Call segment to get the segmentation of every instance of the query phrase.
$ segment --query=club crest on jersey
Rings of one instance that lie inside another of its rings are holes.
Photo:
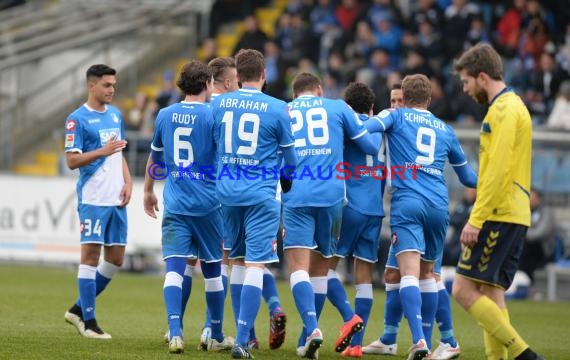
[[[116,114],[113,113],[112,116],[113,120],[115,123],[119,123],[119,119]]]
[[[277,252],[277,242],[276,240],[272,240],[272,252],[275,253]]]
[[[398,238],[396,233],[394,231],[391,236],[391,243],[392,245],[396,245],[398,241]]]
[[[66,130],[69,131],[75,131],[76,127],[76,121],[74,120],[68,120],[66,123]]]
[[[75,135],[73,134],[66,134],[65,139],[65,147],[70,147],[74,145],[74,139]]]

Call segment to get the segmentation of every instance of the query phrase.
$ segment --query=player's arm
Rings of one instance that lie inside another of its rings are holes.
[[[128,165],[123,155],[122,160],[122,170],[123,176],[125,183],[122,188],[120,196],[121,202],[120,206],[126,206],[130,201],[132,193],[132,189],[133,185],[131,176]]]
[[[457,175],[460,181],[464,186],[472,188],[477,188],[477,175],[474,171],[469,164],[465,155],[457,138],[453,132],[452,144],[450,152],[448,156],[449,158],[450,164]],[[452,131],[451,127],[447,127],[451,130]]]
[[[280,183],[283,193],[287,193],[292,187],[293,180],[292,175],[295,170],[298,160],[294,146],[288,146],[286,147],[281,147],[282,154],[283,156],[284,166],[281,172]]]
[[[343,125],[345,133],[364,153],[371,155],[376,155],[380,148],[380,143],[371,136],[357,114],[343,101],[344,106],[342,107],[343,121]]]
[[[149,216],[156,219],[157,217],[156,212],[160,211],[159,210],[157,197],[154,192],[154,184],[155,180],[153,176],[151,176],[151,168],[154,164],[152,153],[150,153],[147,161],[144,182],[144,195],[143,204],[145,213]]]
[[[509,168],[518,164],[513,164],[513,153],[516,140],[514,130],[516,125],[513,112],[509,110],[509,106],[507,106],[501,111],[495,108],[493,116],[500,116],[502,120],[493,122],[491,133],[487,134],[484,133],[480,136],[492,136],[492,140],[490,143],[490,148],[485,150],[490,154],[489,161],[484,172],[480,172],[477,187],[477,198],[468,223],[477,228],[481,228],[483,224],[489,217],[492,211],[499,205],[495,201],[503,197],[501,193],[508,187],[506,173],[512,170]]]
[[[298,163],[298,160],[294,145],[295,141],[291,129],[291,120],[286,105],[279,120],[278,131],[280,148],[283,158],[284,166],[280,173],[280,183],[283,193],[287,193],[292,187],[293,180],[292,175]]]
[[[379,150],[381,146],[382,139],[379,140],[373,136],[365,130],[365,132],[362,136],[352,139],[359,148],[365,153],[369,155],[377,155]]]
[[[99,148],[85,153],[78,151],[70,151],[66,152],[66,159],[68,167],[73,170],[87,165],[100,158],[108,156],[123,150],[127,144],[127,140],[116,140],[116,136],[113,136],[105,145]]]
[[[385,109],[378,114],[372,117],[368,121],[364,122],[369,133],[380,132],[385,132],[393,126],[395,119],[396,113],[394,109]]]

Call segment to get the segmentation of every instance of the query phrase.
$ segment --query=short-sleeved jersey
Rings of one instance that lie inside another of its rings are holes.
[[[480,136],[479,168],[477,188],[477,198],[468,222],[479,229],[485,221],[506,222],[529,226],[531,222],[530,203],[529,196],[530,190],[531,172],[532,128],[531,118],[526,107],[520,98],[510,89],[506,87],[492,102],[482,124]]]
[[[451,166],[463,166],[468,162],[452,128],[426,110],[407,108],[384,110],[373,118],[379,121],[386,135],[387,165],[389,171],[388,180],[395,191],[409,191],[435,208],[448,209],[448,191],[444,176],[444,166],[448,158]]]
[[[280,147],[289,147],[294,145],[291,129],[291,122],[287,112],[287,103],[265,94],[255,88],[243,88],[236,91],[216,96],[211,103],[215,124],[215,137],[219,154],[217,180],[216,186],[218,197],[222,204],[229,206],[244,206],[258,204],[268,199],[274,199],[276,195],[276,188],[280,173],[279,168],[280,164],[277,152]]]
[[[101,112],[92,109],[84,104],[69,115],[65,124],[65,152],[71,152],[86,153],[102,147],[114,136],[116,140],[124,139],[124,125],[121,113],[115,106],[105,105],[105,111]],[[125,183],[123,175],[123,157],[121,151],[105,157],[101,157],[90,163],[80,168],[80,174],[77,186],[78,204],[86,204],[100,206],[116,206],[121,204],[120,194]]]
[[[308,206],[321,207],[328,207],[345,200],[345,182],[342,174],[338,174],[339,167],[343,160],[343,145],[345,138],[353,140],[368,134],[357,115],[343,100],[328,99],[310,95],[296,97],[289,105],[297,156],[299,160],[292,189],[282,197],[285,205],[289,207],[304,207]]]
[[[345,170],[350,170],[350,176],[348,176],[346,181],[348,206],[361,214],[373,216],[384,216],[383,201],[383,194],[385,182],[384,177],[385,148],[383,144],[376,156],[365,154],[353,141],[345,141],[344,154],[344,161],[347,165]],[[377,133],[372,133],[371,135],[376,143],[381,141],[381,134]],[[367,115],[359,114],[360,121],[370,121]]]
[[[203,216],[220,207],[215,191],[215,160],[214,123],[210,107],[206,104],[198,102],[180,102],[161,109],[157,116],[153,140],[151,146],[152,150],[162,152],[165,165],[168,170],[163,196],[165,209],[170,213],[194,216]]]

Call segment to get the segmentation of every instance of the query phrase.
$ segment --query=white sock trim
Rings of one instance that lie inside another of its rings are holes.
[[[442,281],[438,281],[437,284],[438,291],[441,290],[447,290],[444,283]]]
[[[165,274],[164,284],[163,287],[165,288],[171,286],[182,288],[183,276],[173,271],[170,271]]]
[[[194,273],[195,266],[186,264],[184,274],[184,276],[191,277],[193,276],[193,271]]]
[[[338,275],[336,271],[332,269],[329,269],[327,274],[327,278],[330,279],[338,279],[340,280]]]
[[[290,278],[290,282],[291,290],[297,284],[301,282],[306,282],[310,283],[310,278],[308,272],[304,270],[299,270],[292,273],[291,272]]]
[[[427,279],[419,280],[419,287],[421,292],[428,293],[437,293],[438,291],[437,285],[435,279],[433,278],[429,278],[431,279]]]
[[[371,283],[366,283],[368,284],[356,284],[355,287],[356,291],[355,298],[372,299],[373,299],[373,288]]]
[[[229,277],[228,276],[229,265],[225,264],[221,264],[221,276]]]
[[[324,294],[326,295],[328,287],[328,278],[324,276],[320,277],[310,277],[310,281],[313,288],[314,293],[317,294]]]
[[[97,268],[97,271],[104,277],[108,279],[112,279],[115,274],[117,273],[120,268],[120,267],[106,261],[102,261]]]
[[[206,278],[204,279],[205,285],[205,291],[208,292],[214,292],[223,291],[223,287],[222,278],[220,275],[219,277],[211,278]]]
[[[399,290],[401,285],[399,284],[401,283],[386,283],[385,286],[386,291],[390,291]]]
[[[266,267],[264,267],[264,271],[263,274],[265,275],[269,275],[273,277],[274,276],[272,272]]]
[[[246,270],[245,266],[233,265],[232,267],[230,279],[230,284],[239,285],[243,285],[245,277],[246,271]]]
[[[420,288],[419,287],[419,281],[416,277],[409,275],[402,277],[400,283],[400,292],[403,288],[412,286]]]
[[[243,284],[245,286],[251,286],[256,287],[260,289],[263,289],[263,272],[264,274],[263,268],[255,267],[247,267],[246,271],[245,272],[245,278]]]
[[[80,264],[78,268],[78,272],[77,277],[80,279],[90,279],[94,280],[96,278],[96,274],[97,268],[93,266],[82,264]]]

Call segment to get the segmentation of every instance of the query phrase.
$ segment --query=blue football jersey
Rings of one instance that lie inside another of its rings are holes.
[[[291,129],[291,121],[288,115],[286,103],[263,93],[253,88],[243,88],[236,91],[219,95],[213,99],[211,104],[215,123],[217,144],[219,153],[217,181],[217,193],[222,204],[229,206],[242,206],[258,204],[266,200],[275,198],[277,185],[280,173],[280,162],[277,154],[280,147],[289,147],[294,145]]]
[[[215,160],[214,123],[210,106],[200,102],[187,102],[183,101],[169,106],[160,110],[156,120],[153,140],[151,146],[152,150],[163,153],[163,160],[168,172],[166,179],[163,195],[165,208],[168,212],[182,215],[203,216],[220,207],[215,191]]]
[[[369,155],[365,153],[352,141],[345,141],[344,154],[345,171],[350,171],[350,176],[345,172],[347,192],[348,206],[362,214],[373,216],[384,216],[383,201],[383,195],[385,184],[385,170],[384,166],[385,158],[385,147],[383,142],[377,155]],[[380,142],[382,139],[381,133],[372,133],[375,142]],[[368,121],[374,121],[369,119],[367,115],[360,114],[359,117],[363,122]]]
[[[93,109],[84,104],[69,115],[65,124],[65,152],[71,152],[86,153],[102,147],[114,136],[116,140],[124,139],[124,123],[120,112],[115,106],[107,105],[102,113]],[[100,206],[116,206],[121,204],[120,193],[125,183],[123,175],[123,163],[122,150],[106,157],[99,158],[87,165],[79,168],[80,176],[77,184],[78,204],[86,204]]]
[[[452,128],[426,110],[406,108],[384,110],[373,118],[380,122],[380,127],[386,135],[387,167],[391,170],[387,180],[395,190],[405,190],[410,191],[417,197],[426,201],[434,207],[444,209],[448,209],[448,190],[444,176],[444,166],[447,159],[452,166],[461,166],[466,164],[467,160]]]
[[[363,127],[362,122],[350,107],[342,100],[329,99],[310,95],[303,95],[289,103],[290,114],[292,121],[292,128],[295,140],[295,147],[299,161],[292,189],[287,193],[282,195],[284,204],[289,207],[303,207],[307,206],[324,207],[331,206],[345,200],[345,182],[338,170],[343,160],[343,145],[345,138],[354,140],[367,134],[367,130]]]

